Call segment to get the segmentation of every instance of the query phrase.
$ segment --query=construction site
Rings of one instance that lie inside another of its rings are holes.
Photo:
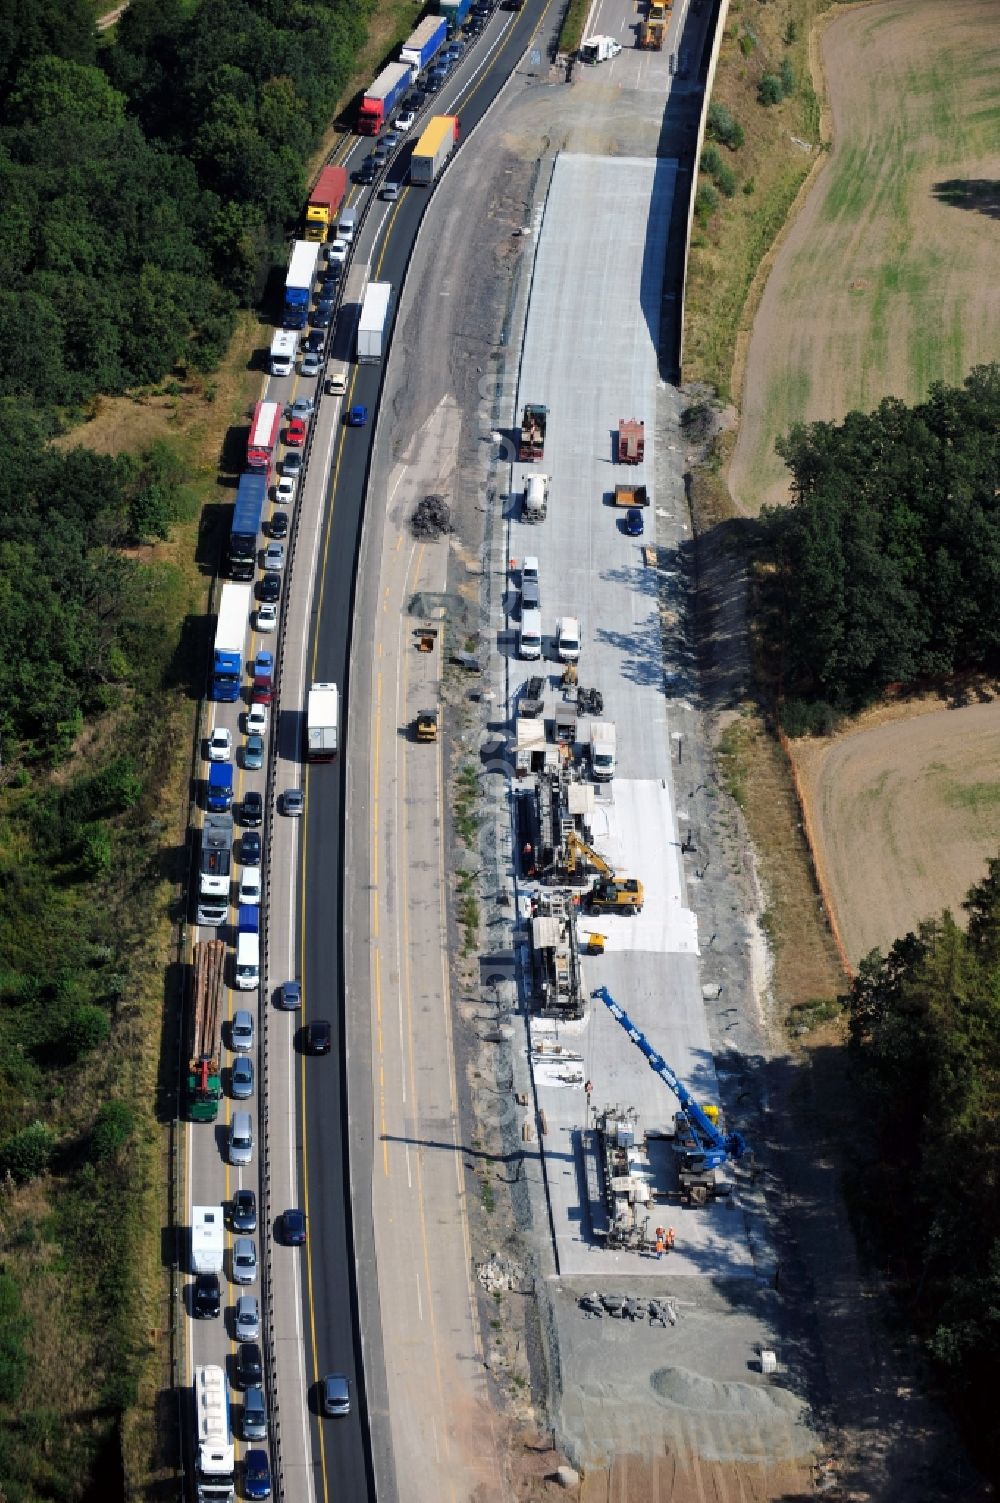
[[[670,466],[657,461],[660,393],[655,341],[638,337],[627,310],[654,306],[673,188],[672,163],[556,158],[538,245],[515,404],[521,427],[509,478],[507,693],[517,911],[515,951],[555,1273],[563,1279],[612,1277],[737,1279],[767,1286],[775,1265],[757,1213],[754,1154],[710,1039],[696,915],[688,893],[696,841],[674,785],[674,709],[683,665],[663,624],[686,521]],[[633,247],[617,244],[620,308],[608,306],[601,237],[574,239],[569,228],[583,180],[591,194],[601,173],[636,200],[635,223],[643,238]],[[604,380],[596,389],[576,363],[575,351],[598,307]]]

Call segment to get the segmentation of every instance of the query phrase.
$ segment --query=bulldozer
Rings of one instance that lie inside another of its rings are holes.
[[[418,714],[414,723],[414,729],[415,739],[419,742],[436,742],[438,738],[438,713],[436,709],[422,711]]]
[[[634,914],[642,909],[644,902],[644,889],[641,881],[615,872],[608,862],[574,831],[570,830],[565,837],[565,869],[570,876],[576,873],[579,864],[594,867],[599,874],[589,893],[589,907],[592,912],[619,912]]]

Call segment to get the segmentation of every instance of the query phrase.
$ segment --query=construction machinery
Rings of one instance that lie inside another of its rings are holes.
[[[529,463],[543,458],[547,419],[547,408],[541,405],[526,404],[523,410],[520,432],[518,456],[519,461]]]
[[[592,912],[620,912],[634,914],[642,909],[644,902],[644,889],[641,881],[615,872],[608,862],[573,829],[566,831],[563,858],[563,869],[572,881],[579,867],[593,867],[599,874],[589,893],[589,907]]]
[[[575,919],[575,907],[572,898],[565,894],[541,891],[533,898],[531,920],[532,972],[534,1000],[539,1012],[562,1020],[583,1018],[585,1000]]]
[[[517,709],[518,716],[524,718],[537,718],[543,715],[544,707],[545,679],[541,676],[534,675],[528,678],[522,686],[518,700]]]
[[[521,823],[525,842],[531,846],[533,872],[547,883],[562,884],[566,881],[564,853],[569,836],[587,828],[587,821],[594,809],[594,790],[590,784],[575,776],[564,763],[552,771],[543,771],[527,801]]]
[[[644,460],[644,421],[633,419],[620,419],[618,427],[617,461],[621,464],[637,465]]]
[[[438,711],[434,709],[419,712],[414,723],[414,732],[416,741],[427,743],[437,742],[438,736]]]
[[[602,1002],[646,1059],[651,1069],[675,1095],[680,1108],[674,1115],[674,1146],[681,1194],[692,1205],[705,1205],[709,1200],[730,1194],[732,1185],[723,1173],[734,1163],[750,1153],[748,1145],[741,1132],[725,1132],[720,1111],[716,1106],[704,1107],[695,1101],[669,1065],[653,1048],[645,1036],[613,998],[605,986],[593,990],[592,997]]]
[[[609,1248],[644,1250],[650,1246],[649,1229],[650,1209],[654,1200],[655,1172],[647,1153],[646,1138],[640,1128],[635,1108],[612,1106],[597,1112],[594,1128],[586,1131],[581,1142],[592,1233]]]
[[[216,1121],[221,1096],[220,1041],[225,983],[226,944],[220,940],[200,941],[195,947],[190,1014],[190,1042],[186,1089],[187,1114],[191,1121]]]

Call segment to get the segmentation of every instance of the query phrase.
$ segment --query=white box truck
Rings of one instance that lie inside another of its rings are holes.
[[[306,753],[308,761],[329,761],[335,757],[339,749],[339,693],[336,684],[316,682],[311,685],[308,693],[306,727]]]
[[[605,35],[595,35],[583,41],[580,48],[580,57],[583,62],[589,64],[594,64],[609,60],[621,53],[623,47],[615,38]]]
[[[358,327],[357,342],[357,359],[359,364],[380,362],[384,351],[385,335],[392,289],[391,284],[382,282],[372,282],[366,289]]]
[[[590,738],[590,755],[592,775],[595,781],[609,781],[614,778],[616,767],[616,729],[614,723],[605,721],[595,721],[591,723]]]
[[[294,364],[299,342],[299,333],[291,330],[279,330],[274,336],[270,350],[270,367],[272,375],[279,377],[291,375],[294,369]]]
[[[225,1240],[224,1208],[220,1205],[209,1206],[193,1206],[192,1211],[191,1238],[191,1270],[193,1274],[220,1273],[223,1268]]]

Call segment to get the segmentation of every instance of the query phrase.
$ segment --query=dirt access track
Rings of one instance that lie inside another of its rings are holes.
[[[1000,28],[995,0],[887,0],[835,16],[822,26],[818,50],[830,105],[823,133],[834,144],[775,260],[753,328],[743,385],[741,430],[729,472],[730,492],[744,513],[787,501],[787,471],[774,451],[775,440],[798,421],[840,420],[852,409],[872,410],[887,394],[912,402],[923,398],[933,380],[958,385],[972,366],[995,359],[1000,337],[1000,292],[995,274],[997,189],[1000,173],[1000,140],[995,103],[995,82],[1000,64]]]
[[[947,908],[961,921],[961,904],[970,886],[985,875],[985,861],[1000,852],[1000,700],[945,709],[938,700],[923,702],[916,713],[901,706],[872,712],[843,737],[797,742],[793,754],[811,825],[815,858],[852,965],[876,946],[884,951],[898,938]]]

